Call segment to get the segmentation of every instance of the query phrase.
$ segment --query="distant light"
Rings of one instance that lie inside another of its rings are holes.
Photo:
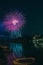
[[[37,35],[33,37],[32,41],[36,49],[37,48],[43,48],[43,37],[39,36],[41,35]]]

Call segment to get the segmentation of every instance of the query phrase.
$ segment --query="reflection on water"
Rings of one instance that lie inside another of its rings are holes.
[[[23,49],[22,48],[22,44],[20,43],[10,43],[10,49],[13,50],[13,54],[17,57],[16,58],[22,57]]]

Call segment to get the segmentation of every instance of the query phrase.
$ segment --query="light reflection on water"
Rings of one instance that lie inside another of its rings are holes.
[[[13,50],[13,54],[17,57],[20,58],[18,57],[22,57],[23,49],[22,48],[22,44],[20,43],[10,43],[10,49]]]

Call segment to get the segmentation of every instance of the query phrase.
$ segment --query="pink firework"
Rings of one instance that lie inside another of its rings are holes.
[[[12,12],[14,13],[10,13],[5,16],[4,20],[3,25],[5,28],[6,29],[10,31],[14,30],[18,30],[18,29],[22,28],[23,24],[24,26],[25,20],[25,19],[23,15],[19,12]]]

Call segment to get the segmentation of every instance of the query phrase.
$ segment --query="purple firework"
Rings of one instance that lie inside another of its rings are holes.
[[[14,30],[18,30],[19,29],[23,27],[21,26],[23,26],[25,22],[25,18],[24,17],[21,13],[16,11],[17,12],[10,13],[5,16],[3,24],[5,28],[6,29],[10,31]]]

